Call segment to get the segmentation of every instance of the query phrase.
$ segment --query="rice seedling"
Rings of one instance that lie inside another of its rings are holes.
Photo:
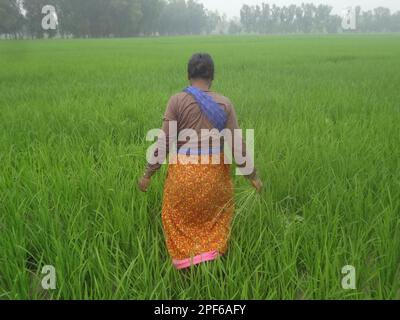
[[[398,36],[357,36],[271,37],[184,37],[151,39],[75,40],[0,42],[0,299],[396,299],[400,299],[400,90],[400,42]],[[236,209],[229,254],[216,262],[202,265],[184,273],[173,270],[166,250],[160,217],[165,168],[155,177],[148,194],[140,194],[136,187],[136,180],[143,172],[148,144],[144,139],[148,130],[159,127],[169,96],[186,86],[186,60],[196,51],[207,51],[213,55],[217,65],[217,77],[214,89],[229,97],[235,104],[242,128],[255,128],[256,143],[255,154],[257,166],[266,188],[261,195],[257,195],[243,178],[235,177]],[[57,289],[46,291],[41,287],[42,267],[50,264],[57,269]],[[343,290],[341,269],[347,265],[355,266],[358,286],[355,290]]]

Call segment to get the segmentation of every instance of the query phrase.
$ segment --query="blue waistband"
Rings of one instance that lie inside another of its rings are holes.
[[[221,149],[219,148],[206,149],[202,150],[190,149],[182,149],[178,150],[178,154],[183,155],[188,155],[186,156],[195,155],[208,155],[221,154]]]

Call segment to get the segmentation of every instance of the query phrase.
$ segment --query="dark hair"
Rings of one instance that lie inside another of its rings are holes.
[[[188,74],[190,79],[197,79],[214,80],[214,75],[215,71],[213,59],[209,54],[205,53],[195,53],[191,58],[188,64]]]

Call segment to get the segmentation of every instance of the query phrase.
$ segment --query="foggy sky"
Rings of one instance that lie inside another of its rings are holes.
[[[302,3],[328,4],[334,7],[334,13],[340,14],[345,7],[360,5],[365,10],[372,9],[381,6],[389,8],[393,11],[400,11],[400,0],[307,0],[275,0],[271,1],[265,0],[198,0],[198,2],[203,3],[207,9],[217,10],[221,13],[226,13],[230,17],[239,16],[242,5],[245,4],[251,5],[260,4],[263,2],[271,4],[275,3],[275,4],[280,6],[292,4],[300,5]]]

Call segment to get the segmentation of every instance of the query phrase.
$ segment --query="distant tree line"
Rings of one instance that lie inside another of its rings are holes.
[[[215,29],[220,20],[220,15],[216,12],[207,10],[204,5],[194,0],[0,0],[0,35],[12,38],[26,37],[39,38],[47,36],[77,37],[81,38],[92,37],[125,37],[143,35],[183,35],[211,33]],[[58,23],[57,32],[43,30],[41,22],[43,18],[42,9],[46,5],[53,5],[56,9]]]
[[[217,33],[227,33],[231,34],[250,33],[270,34],[275,33],[335,33],[341,30],[341,17],[333,14],[331,6],[308,3],[280,7],[263,3],[254,6],[244,5],[240,12],[240,19],[229,19],[224,15],[206,9],[204,5],[195,0],[0,0],[0,38],[38,38],[59,36],[64,37],[90,38],[103,37],[125,37],[145,35],[191,35]],[[380,7],[370,11],[363,11],[357,6],[357,32],[400,32],[400,12],[392,13],[389,9]],[[44,16],[41,9],[46,5],[53,5],[56,9],[58,24],[56,30],[44,30],[41,23]]]
[[[280,7],[275,5],[271,5],[264,3],[255,6],[243,5],[240,14],[240,25],[236,21],[235,32],[258,33],[262,34],[275,33],[336,33],[341,30],[342,16],[332,14],[333,7],[326,5],[316,5],[312,3],[304,3],[300,6],[296,5],[292,5]],[[356,32],[400,32],[400,12],[391,13],[390,9],[379,7],[373,10],[363,11],[360,6],[355,8],[356,24]]]

